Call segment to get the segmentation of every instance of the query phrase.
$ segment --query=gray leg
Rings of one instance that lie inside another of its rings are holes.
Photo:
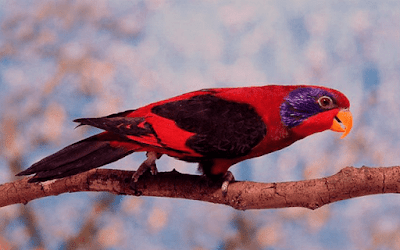
[[[139,167],[132,177],[133,182],[137,182],[139,179],[139,177],[143,175],[149,168],[152,175],[156,175],[158,172],[155,162],[158,159],[162,156],[162,154],[154,152],[151,151],[146,153],[147,158]]]
[[[222,179],[223,177],[223,182],[221,188],[222,193],[225,195],[227,194],[229,183],[235,180],[234,176],[233,176],[232,172],[228,171],[223,175]]]

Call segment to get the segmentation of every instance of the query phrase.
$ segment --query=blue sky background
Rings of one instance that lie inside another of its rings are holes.
[[[338,133],[326,132],[311,136],[281,151],[241,163],[231,169],[237,179],[264,182],[294,181],[332,175],[345,166],[391,166],[400,164],[398,125],[400,121],[400,2],[387,0],[316,1],[298,0],[276,1],[175,1],[159,0],[137,1],[27,1],[0,1],[0,158],[0,183],[12,181],[16,172],[63,147],[98,131],[90,128],[75,129],[74,118],[99,116],[134,108],[186,92],[203,88],[264,85],[271,84],[305,84],[322,85],[340,90],[350,99],[354,122],[353,131],[342,141]],[[226,249],[302,249],[400,249],[400,198],[396,195],[375,195],[335,203],[313,211],[295,208],[241,212],[225,206],[177,199],[113,196],[102,193],[77,193],[45,198],[30,202],[27,206],[15,205],[0,209],[0,245],[11,248],[28,249],[40,246],[50,249],[61,249],[86,243],[97,249]],[[159,171],[169,171],[175,168],[181,172],[196,174],[196,165],[178,161],[164,156],[158,163]],[[121,169],[136,169],[144,158],[144,154],[135,154],[108,166]]]

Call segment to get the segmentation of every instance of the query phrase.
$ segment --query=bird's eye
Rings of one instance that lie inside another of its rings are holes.
[[[333,107],[333,102],[331,98],[327,96],[323,96],[318,99],[318,104],[324,109],[328,109]]]

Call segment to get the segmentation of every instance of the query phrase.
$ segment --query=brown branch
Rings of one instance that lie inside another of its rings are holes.
[[[69,192],[92,191],[105,191],[115,194],[152,196],[163,197],[180,198],[205,201],[213,203],[228,205],[241,210],[291,207],[303,207],[311,209],[316,209],[322,206],[333,202],[372,194],[395,193],[400,192],[400,166],[380,167],[376,168],[364,167],[360,168],[346,167],[336,174],[329,177],[302,181],[277,183],[258,183],[245,181],[230,183],[227,195],[223,196],[220,187],[221,183],[215,183],[202,176],[182,174],[175,171],[158,173],[155,177],[148,174],[143,175],[138,182],[135,191],[130,188],[130,182],[133,171],[102,169],[97,169],[62,179],[40,183],[27,183],[28,178],[0,185],[0,207],[18,203],[25,204],[34,199]]]

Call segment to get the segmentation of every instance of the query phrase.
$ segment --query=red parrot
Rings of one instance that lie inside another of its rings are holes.
[[[28,182],[39,182],[73,175],[111,163],[132,153],[142,151],[147,152],[147,158],[133,176],[134,183],[148,169],[156,173],[155,161],[164,154],[189,162],[198,162],[200,170],[207,176],[215,179],[225,177],[228,181],[233,179],[228,169],[233,165],[241,161],[280,150],[309,135],[330,129],[339,132],[343,132],[342,139],[350,132],[352,125],[352,118],[349,108],[350,104],[346,96],[336,90],[318,86],[290,86],[268,85],[269,86],[206,89],[184,94],[139,108],[98,118],[84,118],[73,120],[81,125],[89,125],[106,131],[75,143],[41,160],[17,175],[36,174]]]

